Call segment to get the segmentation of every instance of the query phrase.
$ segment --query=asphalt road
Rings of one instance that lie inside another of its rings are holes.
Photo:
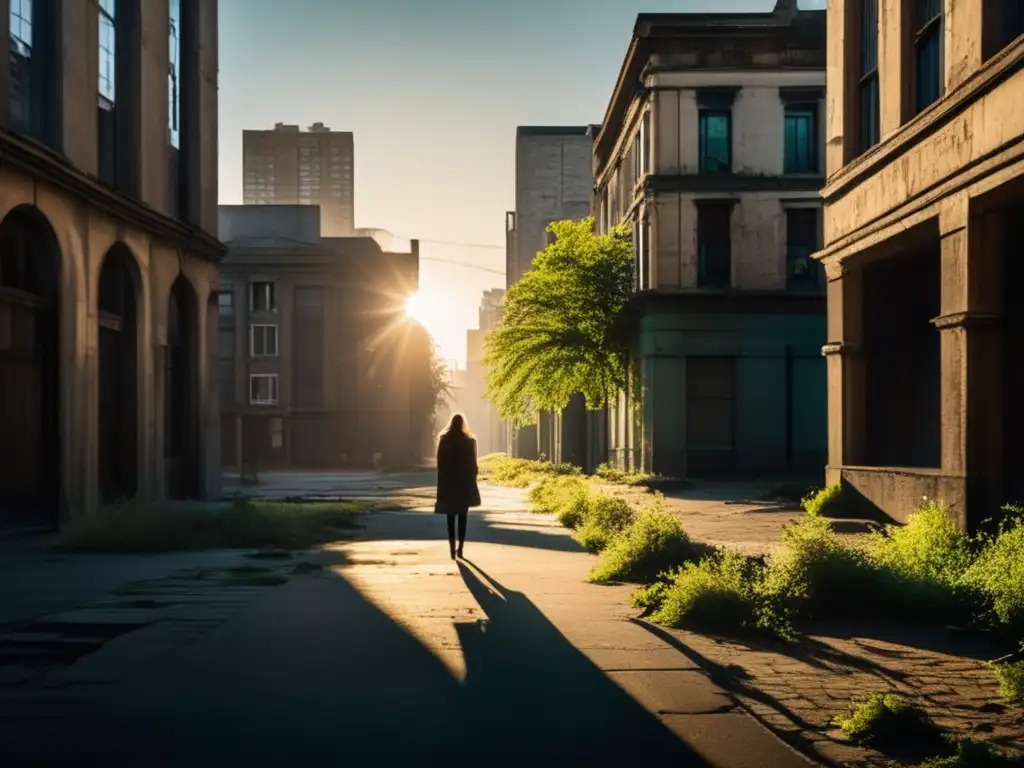
[[[786,768],[808,764],[748,717],[679,647],[629,620],[628,587],[597,587],[584,582],[592,562],[552,520],[522,512],[522,492],[485,488],[485,510],[471,516],[465,563],[449,560],[443,519],[430,514],[404,513],[369,515],[359,537],[315,555],[323,570],[262,591],[237,611],[127,677],[67,685],[48,695],[72,701],[63,708],[45,703],[29,708],[34,691],[26,691],[24,707],[8,696],[9,712],[17,712],[0,731],[0,761],[7,765],[84,764],[165,766],[294,765],[307,761],[388,766],[411,760],[423,765],[619,765],[632,760],[654,765]]]

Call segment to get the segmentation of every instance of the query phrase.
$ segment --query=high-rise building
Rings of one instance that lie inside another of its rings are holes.
[[[101,503],[132,499],[220,497],[220,472],[217,437],[217,401],[211,394],[205,338],[216,309],[208,304],[224,249],[217,239],[217,2],[174,0],[165,3],[23,2],[0,3],[11,58],[0,77],[0,410],[0,525],[51,525],[93,514]]]
[[[247,205],[318,205],[321,210],[322,237],[352,236],[354,228],[354,141],[352,132],[334,131],[318,122],[303,131],[296,125],[277,123],[272,130],[243,130],[243,202]]]

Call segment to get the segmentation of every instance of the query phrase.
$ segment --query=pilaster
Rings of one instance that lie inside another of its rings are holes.
[[[997,214],[973,212],[965,195],[947,203],[940,213],[941,254],[941,314],[932,321],[940,334],[941,376],[941,415],[942,437],[941,464],[944,474],[968,477],[968,500],[983,514],[1000,501],[1003,472],[1002,427],[1002,275],[1002,223]]]
[[[826,265],[827,278],[827,329],[829,342],[821,349],[827,360],[828,414],[829,433],[828,440],[828,466],[833,469],[846,465],[857,465],[863,463],[865,444],[866,370],[863,352],[863,273],[859,267],[852,267],[845,264]]]

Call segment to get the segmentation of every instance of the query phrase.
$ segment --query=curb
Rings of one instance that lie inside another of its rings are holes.
[[[801,759],[812,766],[828,768],[843,768],[845,767],[811,750],[801,737],[781,732],[766,721],[734,692],[730,681],[724,679],[716,669],[708,664],[704,656],[695,651],[688,652],[683,649],[681,641],[657,625],[640,618],[631,617],[627,620],[644,629],[682,653],[702,670],[715,685],[725,691],[738,708],[745,712],[764,730]]]

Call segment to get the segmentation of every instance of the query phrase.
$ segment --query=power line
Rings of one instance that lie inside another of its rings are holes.
[[[430,240],[422,238],[418,240],[422,243],[426,243],[459,247],[483,249],[501,250],[505,250],[506,246],[502,245],[489,244],[471,243],[452,241]],[[404,239],[416,239],[414,238],[401,238]]]
[[[428,261],[441,262],[469,269],[474,269],[503,276],[507,275],[505,271],[481,266],[464,262],[436,257],[419,256],[421,261]]]

